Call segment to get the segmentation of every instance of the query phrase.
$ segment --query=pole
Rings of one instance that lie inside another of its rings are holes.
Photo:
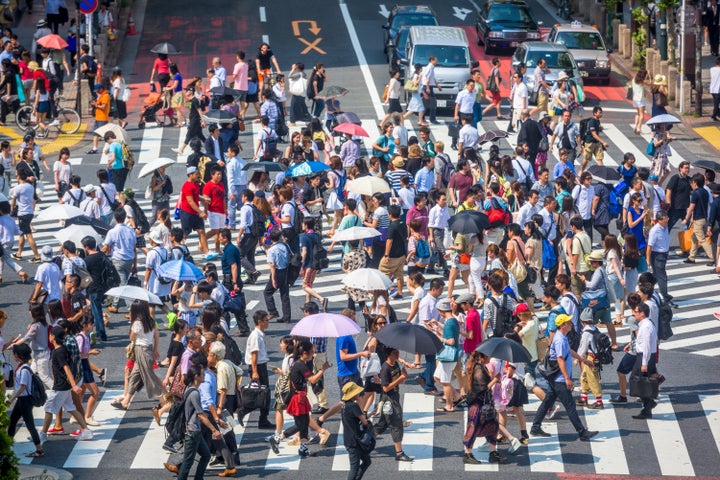
[[[661,60],[668,60],[667,43],[667,38],[668,34],[667,29],[667,11],[664,7],[660,12],[660,31],[658,45]]]
[[[75,109],[79,114],[82,119],[83,112],[81,94],[82,90],[81,73],[81,67],[79,59],[81,50],[80,33],[80,18],[81,20],[79,9],[76,9],[76,30],[75,34],[76,44],[76,70],[75,74],[76,84],[76,96]]]
[[[680,16],[681,22],[679,32],[680,42],[680,71],[678,77],[680,97],[679,100],[679,107],[681,115],[685,110],[685,69],[685,58],[686,60],[685,51],[685,31],[686,33],[685,24],[686,26],[685,16],[687,5],[685,0],[683,2],[680,10],[681,14]]]
[[[702,75],[702,54],[703,32],[702,26],[697,23],[702,17],[702,13],[699,1],[697,4],[695,18],[696,39],[695,70],[696,99],[695,112],[696,116],[702,116],[702,98],[703,94]]]

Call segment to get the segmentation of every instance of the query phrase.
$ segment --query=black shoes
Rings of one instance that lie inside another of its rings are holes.
[[[395,456],[395,460],[398,462],[413,462],[415,458],[408,456],[404,451],[397,454]]]
[[[683,263],[688,264],[694,264],[696,260],[688,258],[684,260],[683,259]]]
[[[616,396],[611,397],[610,401],[614,404],[623,403],[627,403],[627,397],[618,395]]]
[[[279,450],[278,441],[275,436],[276,435],[270,436],[269,443],[272,450],[276,455],[279,454]]]
[[[499,454],[497,451],[491,451],[489,455],[489,463],[506,463],[507,459]]]
[[[314,414],[321,415],[327,412],[328,410],[329,409],[322,407],[318,406],[314,408],[313,408],[311,413]]]
[[[591,431],[586,429],[586,430],[582,432],[579,436],[580,441],[588,441],[593,437],[598,434],[598,431]]]
[[[463,463],[466,464],[470,464],[474,465],[481,464],[482,462],[474,457],[472,453],[466,453],[464,457],[463,458]]]
[[[530,431],[530,435],[538,437],[543,437],[548,438],[546,437],[551,437],[551,435],[540,428],[532,428]]]
[[[634,415],[631,417],[634,419],[644,420],[647,419],[652,419],[652,414],[646,414],[641,412],[640,414]]]
[[[260,429],[275,429],[275,425],[269,422],[269,421],[265,421],[263,422],[259,422],[258,427]]]

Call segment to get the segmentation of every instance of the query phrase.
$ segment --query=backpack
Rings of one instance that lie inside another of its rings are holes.
[[[175,280],[167,278],[160,275],[156,271],[155,273],[157,277],[160,284],[163,285],[167,285],[173,282]],[[170,255],[166,250],[166,257],[163,261],[162,257],[160,258],[161,260],[161,265],[168,262],[170,259]],[[155,250],[160,256],[160,251],[155,249],[152,250]]]
[[[88,288],[93,282],[92,277],[89,272],[86,268],[76,264],[73,264],[73,269],[74,273],[80,277],[80,282],[79,289],[84,290]]]
[[[285,137],[289,132],[285,119],[285,115],[284,110],[281,104],[276,100],[271,100],[275,103],[277,110],[278,114],[275,127],[276,134],[280,137]]]
[[[622,211],[623,199],[622,193],[618,189],[621,185],[625,185],[622,182],[613,188],[609,188],[609,199],[608,210],[612,218],[618,218]]]
[[[71,197],[72,201],[72,205],[79,208],[80,204],[83,199],[82,197],[83,197],[82,191],[81,190],[81,194],[78,199],[72,194],[71,189],[68,189],[67,192],[70,197]]]
[[[87,55],[88,61],[87,65],[89,69],[84,73],[88,76],[91,77],[95,77],[97,73],[98,67],[95,57],[90,55]]]
[[[515,318],[513,315],[513,309],[507,307],[506,304],[508,303],[506,299],[510,298],[508,294],[503,293],[501,299],[501,303],[498,303],[494,297],[489,297],[490,301],[496,306],[495,324],[493,328],[493,336],[498,337],[502,337],[505,333],[512,332],[515,324],[517,323]]]
[[[585,139],[588,133],[588,126],[590,121],[593,117],[589,118],[583,119],[580,121],[579,128],[579,134],[582,142],[585,143]]]
[[[110,259],[104,255],[102,269],[102,274],[100,279],[102,283],[101,290],[104,292],[112,288],[120,286],[121,280],[116,268]]]
[[[490,201],[490,207],[487,212],[490,223],[490,228],[495,228],[505,226],[509,224],[511,219],[511,214],[504,208],[498,203],[497,199],[493,197]]]
[[[674,334],[671,327],[671,323],[673,316],[673,312],[668,302],[664,301],[658,301],[654,294],[652,298],[658,307],[659,314],[658,317],[657,334],[659,340],[667,340],[673,336]]]
[[[177,250],[179,250],[182,254],[182,259],[187,262],[194,264],[195,264],[194,260],[187,246],[183,245],[179,245],[181,246],[173,246],[171,250],[171,252]]]
[[[234,364],[238,366],[242,365],[243,359],[243,354],[239,347],[233,338],[232,339],[230,335],[224,334],[222,336],[222,342],[226,349],[226,353],[225,358]]]
[[[194,387],[190,387],[185,390],[181,400],[173,403],[168,415],[165,426],[165,429],[169,438],[178,439],[182,439],[184,436],[187,429],[187,420],[185,412],[185,407],[186,401],[189,395],[193,390],[198,390]],[[176,376],[180,374],[180,372],[176,372]]]
[[[542,264],[543,268],[547,270],[551,269],[557,265],[557,255],[554,248],[552,244],[547,238],[543,238],[542,245]]]
[[[135,162],[135,158],[133,153],[129,145],[123,142],[121,143],[122,147],[123,162],[124,168],[128,169],[128,173],[133,169]]]
[[[573,351],[577,351],[579,347],[581,339],[581,334],[576,329],[574,323],[572,328],[566,336],[570,345],[570,347]]]
[[[43,407],[47,400],[47,395],[45,386],[39,376],[31,370],[30,366],[26,364],[22,368],[27,368],[31,376],[31,390],[30,395],[33,407]]]
[[[262,212],[254,205],[251,206],[253,216],[253,220],[250,226],[250,235],[258,239],[262,238],[266,231],[265,224],[265,218]]]
[[[278,140],[277,136],[274,136],[273,133],[277,134],[277,132],[273,132],[274,131],[270,129],[264,130],[266,137],[262,140],[263,144],[263,153],[262,158],[265,160],[273,160],[278,154],[277,146]]]
[[[441,173],[441,180],[443,188],[447,188],[450,182],[451,178],[456,172],[455,167],[451,160],[447,154],[443,153],[437,155],[436,158],[440,158],[443,162],[443,165]]]
[[[296,234],[299,234],[303,232],[303,226],[304,214],[300,210],[297,205],[294,201],[288,202],[293,206],[294,210],[292,231]]]
[[[610,365],[614,362],[612,347],[612,342],[609,336],[605,333],[595,329],[592,333],[594,343],[596,348],[593,352],[596,358],[596,361],[601,365]]]
[[[431,252],[428,243],[423,239],[417,240],[415,251],[416,257],[419,259],[429,259],[431,256]]]
[[[141,207],[134,200],[130,200],[126,203],[132,208],[135,223],[135,227],[140,230],[140,234],[144,235],[148,233],[150,229],[150,225],[147,218],[144,213]]]
[[[287,282],[288,286],[292,286],[299,277],[302,266],[302,257],[300,253],[294,253],[286,243],[282,242],[281,243],[286,249],[289,256],[287,271]]]
[[[323,247],[321,238],[317,234],[313,234],[313,252],[312,269],[318,271],[328,268],[329,264],[329,260],[327,254],[327,250]]]
[[[340,202],[344,202],[346,197],[346,193],[344,190],[347,179],[347,173],[343,170],[342,174],[338,175],[336,171],[334,171],[336,176],[338,177],[338,183],[335,190],[337,195],[337,197]]]

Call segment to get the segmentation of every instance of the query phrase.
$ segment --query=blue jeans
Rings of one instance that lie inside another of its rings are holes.
[[[245,185],[238,185],[234,186],[229,186],[230,193],[236,198],[233,201],[228,194],[227,211],[228,209],[228,226],[234,230],[236,226],[236,215],[237,211],[242,205],[242,194],[243,190],[248,187]]]
[[[184,435],[183,460],[178,475],[178,480],[187,480],[191,468],[193,464],[196,453],[200,456],[194,478],[196,480],[203,480],[205,471],[210,460],[211,453],[208,446],[204,440],[201,431],[189,432]]]
[[[363,451],[359,448],[353,447],[346,448],[349,456],[350,468],[348,473],[347,480],[361,480],[366,470],[368,469],[372,462],[370,454]]]
[[[551,408],[555,401],[559,400],[563,405],[571,422],[576,430],[578,434],[582,434],[586,429],[579,417],[573,397],[572,393],[564,382],[549,382],[550,389],[539,407],[533,420],[532,428],[537,429],[541,428],[541,424],[547,413],[549,408]]]
[[[319,118],[320,114],[321,114],[325,107],[325,100],[316,97],[313,101],[313,111],[312,116],[315,117]]]
[[[434,382],[434,371],[436,367],[436,355],[425,355],[426,364],[425,369],[420,375],[425,381],[424,391],[429,392],[437,389]]]
[[[482,113],[483,107],[481,103],[480,102],[476,102],[473,106],[473,125],[475,125],[482,120]]]
[[[89,298],[94,321],[95,331],[102,341],[106,341],[107,337],[103,317],[103,311],[102,313],[104,294],[98,293],[90,293]]]
[[[134,264],[133,260],[111,260],[116,269],[120,278],[120,286],[128,285],[127,284],[128,279],[132,272],[133,264]],[[121,298],[117,297],[113,299],[112,306],[117,309]]]

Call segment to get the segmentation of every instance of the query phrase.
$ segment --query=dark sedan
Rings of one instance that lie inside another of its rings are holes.
[[[514,0],[492,0],[487,2],[478,14],[478,20],[476,26],[478,37],[478,45],[484,45],[485,54],[490,54],[500,50],[513,50],[525,41],[541,39],[538,24],[534,18],[530,9],[524,1]]]

